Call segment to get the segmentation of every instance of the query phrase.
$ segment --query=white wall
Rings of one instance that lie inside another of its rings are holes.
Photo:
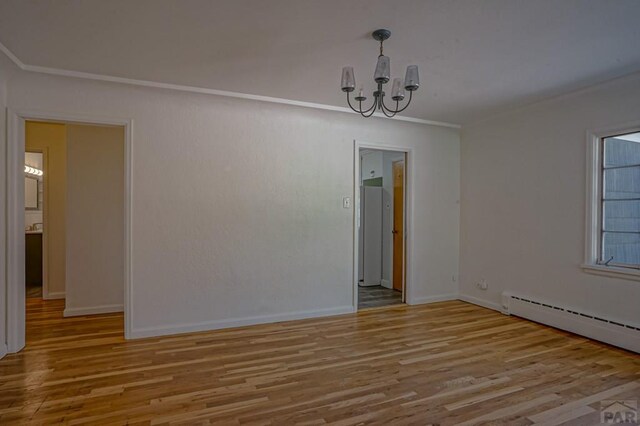
[[[500,304],[500,294],[506,290],[555,302],[611,318],[640,323],[640,282],[587,274],[579,267],[585,257],[586,131],[640,119],[640,74],[598,86],[585,91],[530,106],[463,129],[461,158],[462,192],[460,291],[463,295],[493,305]],[[475,282],[485,278],[489,286],[487,292],[476,289]]]
[[[459,135],[456,129],[379,119],[364,119],[355,115],[290,106],[21,72],[12,82],[8,99],[13,108],[133,119],[132,296],[134,336],[150,335],[294,317],[345,312],[352,308],[353,209],[342,209],[342,196],[354,196],[353,139],[412,147],[415,158],[414,238],[412,271],[414,303],[458,292],[451,276],[457,273],[459,233]]]
[[[94,313],[122,311],[124,294],[124,127],[116,127],[81,125],[67,125],[67,162],[66,291],[65,316]]]
[[[0,225],[0,261],[0,357],[4,356],[7,350],[6,341],[6,256],[6,228],[4,225],[6,222],[6,172],[0,173]],[[3,147],[0,151],[0,164],[3,165],[2,170],[6,170],[6,117],[7,95],[7,81],[10,75],[14,70],[14,66],[5,55],[0,54],[0,146]]]

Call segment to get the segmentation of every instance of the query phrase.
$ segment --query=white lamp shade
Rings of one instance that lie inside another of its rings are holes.
[[[392,90],[391,95],[393,100],[396,101],[400,101],[404,99],[405,95],[405,90],[402,84],[402,82],[401,78],[395,78],[393,82]]]
[[[384,84],[388,82],[390,78],[390,58],[386,56],[382,55],[378,57],[378,59],[374,75],[374,79],[376,83],[380,83]]]
[[[414,91],[418,89],[420,85],[419,79],[418,66],[414,65],[409,65],[406,70],[405,81],[405,89],[409,91]]]
[[[343,67],[342,72],[341,86],[341,90],[345,92],[350,92],[355,90],[355,78],[354,74],[353,67]]]

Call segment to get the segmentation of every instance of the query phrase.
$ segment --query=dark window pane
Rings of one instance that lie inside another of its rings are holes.
[[[611,261],[612,263],[636,265],[640,265],[640,234],[622,234],[603,232],[603,253],[602,260],[606,261],[613,257]]]
[[[640,232],[640,201],[605,201],[603,207],[603,219],[604,231]]]
[[[615,199],[619,199],[640,198],[640,166],[630,167],[604,170],[604,200]]]
[[[624,166],[634,164],[640,164],[640,132],[603,139],[604,141],[604,167]]]

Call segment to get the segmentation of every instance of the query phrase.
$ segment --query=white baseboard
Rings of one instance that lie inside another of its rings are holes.
[[[63,315],[65,317],[81,316],[88,315],[110,313],[123,312],[123,304],[117,304],[115,305],[104,305],[91,307],[73,308],[65,308]]]
[[[390,289],[392,289],[392,286],[390,281],[388,280],[383,280],[385,279],[381,280],[381,286]]]
[[[252,325],[319,317],[330,316],[350,313],[354,313],[354,307],[352,305],[335,308],[296,312],[240,318],[219,320],[195,323],[142,328],[133,329],[130,336],[133,339],[177,334],[195,332],[206,331]]]
[[[5,343],[1,343],[3,344],[0,344],[0,359],[4,357],[8,352],[8,348],[6,344]]]
[[[431,303],[446,301],[457,300],[459,295],[453,293],[452,294],[448,294],[433,296],[419,297],[415,297],[406,303],[410,305],[415,305]]]
[[[462,301],[477,305],[483,307],[497,311],[503,313],[505,313],[500,304],[477,298],[472,296],[459,294],[457,298]]]
[[[46,300],[64,299],[65,297],[65,292],[50,292],[52,293],[43,294],[43,299]]]

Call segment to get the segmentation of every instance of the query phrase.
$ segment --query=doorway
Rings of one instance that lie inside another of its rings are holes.
[[[119,312],[123,311],[124,270],[124,127],[28,120],[25,124],[25,246],[26,321],[28,325],[39,310],[45,309],[56,315],[67,317]],[[27,327],[27,341],[33,328]],[[41,153],[31,151],[38,151],[47,153],[45,162]],[[39,334],[47,331],[36,329]],[[45,258],[47,267],[42,267]]]
[[[27,298],[42,298],[44,283],[44,260],[46,256],[44,252],[44,212],[45,190],[44,179],[45,175],[44,168],[44,152],[28,151],[25,154],[24,180],[25,208],[25,282]]]
[[[25,346],[27,311],[33,312],[34,303],[39,304],[36,308],[43,312],[47,311],[46,304],[50,304],[60,317],[79,316],[110,312],[124,312],[124,334],[126,339],[130,334],[129,307],[130,294],[131,140],[131,122],[127,120],[116,120],[8,110],[7,193],[7,275],[8,281],[7,304],[7,346],[10,353],[17,352]],[[64,186],[57,182],[56,189],[60,192],[63,187],[71,196],[54,200],[52,157],[51,147],[38,147],[33,141],[37,139],[44,144],[52,141],[51,135],[33,139],[35,126],[37,131],[64,128],[68,144],[59,150],[64,156],[64,161],[55,166],[60,175],[71,175]],[[108,292],[118,287],[117,302],[103,304],[101,298],[96,304],[81,306],[88,298],[106,296],[90,285],[105,279],[122,285],[100,286]],[[118,267],[101,267],[100,258],[120,258]],[[41,209],[42,220],[28,219],[29,209]],[[38,247],[42,256],[42,271],[28,270],[29,266],[38,265]],[[28,288],[30,281],[41,281],[42,292]],[[41,178],[36,185],[27,180],[27,171]],[[32,154],[42,154],[42,167],[36,167]],[[52,246],[55,231],[64,247]],[[58,213],[58,228],[54,222],[52,209],[57,205]],[[32,242],[28,235],[35,235],[42,234],[41,241]],[[75,282],[75,291],[69,294],[70,282]],[[53,262],[55,253],[64,257]],[[100,215],[108,212],[108,221]],[[115,159],[117,167],[110,160]],[[62,207],[67,210],[60,214]]]
[[[357,204],[357,249],[358,255],[356,264],[357,274],[357,309],[372,308],[400,304],[406,302],[406,275],[405,271],[406,259],[405,227],[406,217],[406,172],[407,152],[389,149],[366,148],[362,147],[357,150],[358,169],[356,194]]]

